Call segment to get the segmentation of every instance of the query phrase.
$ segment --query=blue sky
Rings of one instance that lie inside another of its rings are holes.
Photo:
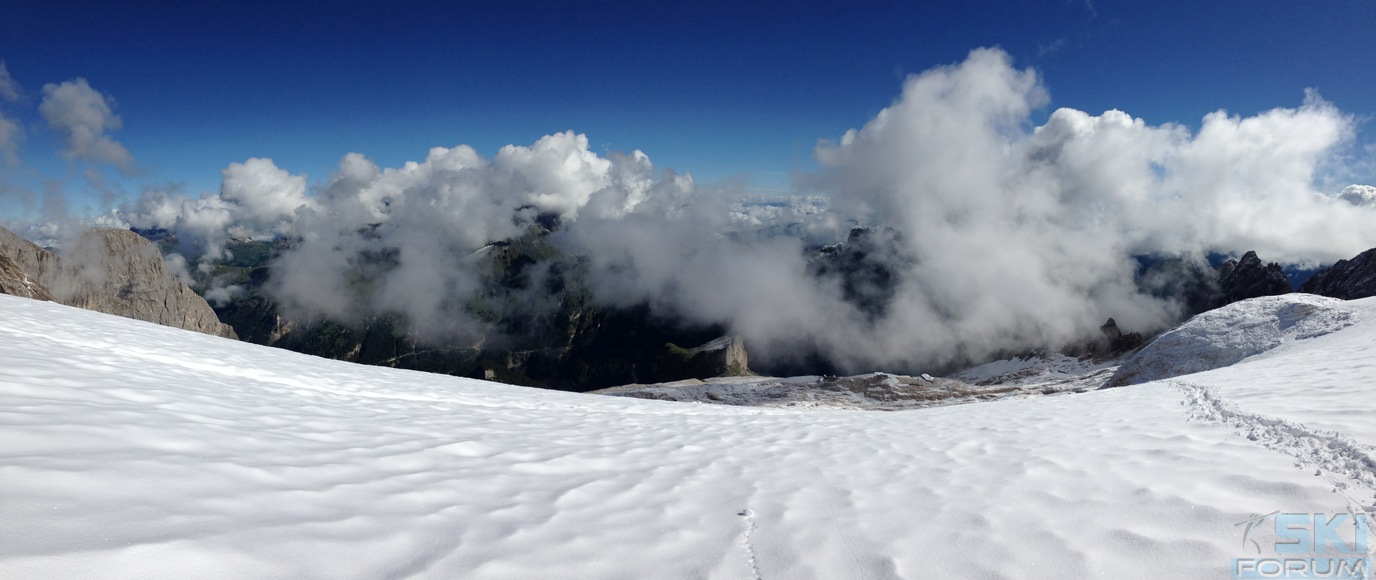
[[[704,182],[737,177],[764,189],[784,185],[790,171],[810,166],[813,145],[862,125],[899,95],[903,76],[961,60],[976,47],[1000,46],[1021,66],[1038,69],[1051,93],[1051,105],[1033,117],[1039,121],[1061,106],[1097,113],[1116,107],[1153,124],[1174,121],[1197,127],[1202,115],[1221,108],[1240,115],[1299,105],[1310,86],[1343,111],[1363,118],[1358,144],[1374,142],[1371,118],[1376,115],[1376,3],[1369,0],[1158,2],[1101,1],[754,3],[708,1],[667,5],[646,2],[264,3],[255,2],[133,3],[10,0],[0,12],[0,58],[23,93],[17,102],[0,102],[0,113],[22,127],[17,166],[0,167],[12,183],[59,188],[78,200],[88,191],[82,166],[57,155],[62,145],[37,112],[44,85],[82,77],[112,101],[124,125],[111,135],[131,152],[140,170],[130,176],[99,165],[109,185],[132,197],[144,186],[180,182],[188,193],[217,188],[223,167],[252,157],[268,157],[289,171],[323,180],[347,151],[363,152],[385,167],[423,158],[429,147],[471,144],[488,157],[504,144],[529,144],[544,135],[570,129],[588,135],[594,152],[644,150],[657,166],[689,171]]]

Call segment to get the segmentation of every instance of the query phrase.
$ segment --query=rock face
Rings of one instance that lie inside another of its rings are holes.
[[[1217,307],[1256,297],[1280,295],[1292,292],[1290,284],[1282,268],[1276,263],[1263,264],[1254,251],[1248,251],[1238,260],[1228,260],[1219,268],[1219,284],[1222,295],[1221,303]]]
[[[1098,346],[1098,350],[1094,353],[1101,357],[1109,358],[1119,356],[1139,347],[1143,344],[1144,339],[1139,332],[1123,333],[1113,318],[1109,318],[1100,328],[1104,340]]]
[[[43,286],[32,279],[7,256],[0,254],[0,294],[5,294],[25,297],[40,300],[51,301],[54,299]]]
[[[1340,260],[1331,267],[1316,274],[1299,288],[1301,292],[1348,300],[1376,296],[1376,247],[1362,253],[1349,260]]]
[[[35,281],[50,298],[67,305],[229,338],[236,338],[232,328],[220,322],[207,302],[169,272],[157,246],[130,231],[106,228],[94,228],[83,233],[60,257],[29,242],[6,230],[0,229],[0,249],[21,274],[31,283]]]
[[[652,363],[651,380],[671,381],[689,377],[698,378],[732,376],[744,376],[752,374],[748,365],[748,359],[742,338],[733,336],[724,336],[694,348],[684,349],[672,343],[665,344],[665,351]]]
[[[820,278],[833,278],[838,280],[845,299],[874,321],[884,316],[897,291],[900,275],[910,262],[903,252],[903,234],[892,228],[855,228],[850,231],[846,242],[822,247],[810,260],[808,265],[810,273]]]
[[[4,228],[0,228],[0,253],[7,257],[23,272],[28,275],[31,280],[41,283],[57,274],[58,268],[58,259],[55,254],[23,238]]]
[[[1181,316],[1185,319],[1238,301],[1256,297],[1285,294],[1293,290],[1283,268],[1276,263],[1264,264],[1254,251],[1248,251],[1239,259],[1229,259],[1215,268],[1203,261],[1178,257],[1140,257],[1136,283],[1141,292],[1160,298],[1178,301],[1182,306]]]
[[[291,247],[288,243],[255,251],[243,246],[233,249],[239,278],[224,281],[243,288],[230,301],[215,305],[217,314],[245,341],[351,362],[494,380],[512,384],[573,391],[586,391],[615,385],[719,376],[730,367],[749,372],[741,342],[729,340],[723,349],[706,348],[708,342],[725,334],[725,328],[688,326],[652,312],[647,304],[616,307],[594,303],[585,278],[585,261],[563,252],[547,240],[557,222],[545,221],[520,236],[496,242],[462,259],[479,274],[480,291],[456,308],[478,320],[471,335],[422,339],[410,332],[408,319],[399,313],[382,310],[367,311],[352,321],[287,317],[273,297],[274,255]],[[385,275],[389,268],[385,252],[360,257],[360,276]],[[668,345],[705,345],[689,350]],[[371,302],[360,294],[360,304]],[[691,352],[687,357],[671,355],[677,353]]]
[[[1182,319],[1213,309],[1221,302],[1222,292],[1219,287],[1219,271],[1205,261],[1174,256],[1170,257],[1142,256],[1138,258],[1139,268],[1135,282],[1141,292],[1161,299],[1178,301],[1182,309],[1180,313]]]

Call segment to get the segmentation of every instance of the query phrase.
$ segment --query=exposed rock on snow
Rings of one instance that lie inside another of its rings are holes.
[[[1026,391],[1052,392],[1081,390],[1100,387],[1117,368],[1120,360],[1098,360],[1088,357],[1074,357],[1059,353],[1052,354],[1017,357],[984,363],[952,374],[952,378],[983,386],[1005,385],[1019,387]]]
[[[1288,294],[1241,301],[1194,317],[1179,327],[1160,336],[1123,364],[1105,386],[1120,386],[1136,384],[1225,367],[1275,348],[1286,341],[1312,338],[1333,332],[1356,322],[1356,309],[1340,300],[1307,294]]]
[[[766,377],[728,377],[699,380],[694,379],[645,385],[629,385],[593,391],[597,394],[659,400],[764,407],[838,408],[888,411],[948,405],[995,399],[1025,392],[1021,387],[1000,385],[976,386],[955,379],[893,375],[882,372],[845,377],[825,376],[803,376],[786,378]]]
[[[1340,260],[1331,267],[1317,273],[1300,287],[1299,291],[1348,300],[1376,296],[1376,247],[1362,253],[1349,260]]]

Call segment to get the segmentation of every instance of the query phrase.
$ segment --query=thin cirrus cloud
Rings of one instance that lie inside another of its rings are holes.
[[[658,170],[644,152],[600,155],[589,150],[587,137],[570,131],[548,135],[528,146],[509,145],[487,160],[469,146],[436,147],[423,160],[385,169],[361,154],[349,153],[326,183],[309,195],[304,180],[261,158],[227,167],[220,192],[195,198],[153,191],[118,214],[132,226],[177,229],[200,241],[199,250],[217,256],[229,237],[290,233],[301,241],[279,258],[270,292],[292,314],[349,320],[382,312],[400,312],[420,338],[443,340],[482,331],[462,307],[478,290],[476,262],[467,257],[489,242],[517,235],[541,212],[561,215],[564,226],[554,239],[567,250],[585,255],[595,297],[619,305],[643,303],[693,322],[720,324],[745,338],[755,357],[781,359],[799,351],[819,351],[843,369],[912,368],[985,358],[998,353],[1065,344],[1093,334],[1108,316],[1133,329],[1160,328],[1179,315],[1179,305],[1141,292],[1134,283],[1134,255],[1167,254],[1200,259],[1205,253],[1256,250],[1267,260],[1312,264],[1347,257],[1376,244],[1376,226],[1368,186],[1351,186],[1340,195],[1316,189],[1319,172],[1340,161],[1339,151],[1353,140],[1355,120],[1312,92],[1299,104],[1244,117],[1218,112],[1206,116],[1195,131],[1177,124],[1149,125],[1125,112],[1057,109],[1038,127],[1032,118],[1051,101],[1037,71],[1017,68],[1001,49],[977,49],[963,61],[910,76],[896,101],[861,127],[815,149],[819,170],[800,178],[799,189],[828,194],[829,211],[777,211],[765,222],[741,218],[740,196],[696,183],[689,174]],[[810,239],[841,240],[853,224],[897,231],[884,262],[895,273],[884,315],[876,318],[856,307],[834,279],[818,276],[807,266],[808,244],[798,235],[729,235],[791,222]],[[364,255],[393,257],[366,299],[349,289]]]

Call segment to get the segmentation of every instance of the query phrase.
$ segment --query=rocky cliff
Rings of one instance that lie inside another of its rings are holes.
[[[903,234],[892,228],[853,228],[845,242],[824,246],[809,258],[808,267],[811,274],[820,278],[830,278],[838,281],[844,298],[873,321],[885,316],[899,286],[901,272],[911,267],[911,260],[903,250]]]
[[[352,362],[474,377],[515,384],[578,391],[631,383],[718,376],[731,368],[748,373],[744,349],[738,339],[719,348],[678,348],[665,345],[702,345],[725,333],[725,328],[687,326],[652,313],[646,305],[618,308],[594,303],[588,290],[581,260],[557,250],[546,238],[558,224],[540,224],[518,237],[493,243],[465,259],[479,273],[481,289],[463,303],[462,309],[482,322],[475,336],[421,340],[414,336],[404,315],[388,311],[363,312],[354,320],[286,319],[273,299],[273,256],[290,245],[258,253],[234,251],[235,256],[257,255],[223,271],[236,271],[232,283],[242,288],[230,301],[216,305],[216,312],[246,341]],[[367,263],[368,256],[360,256],[360,279],[387,273],[386,254],[379,254],[379,263]]]
[[[118,229],[96,228],[85,231],[60,257],[0,227],[0,250],[31,289],[36,284],[48,298],[68,305],[229,338],[236,338],[232,328],[220,322],[206,301],[168,271],[158,247],[133,232]]]
[[[5,294],[25,297],[40,300],[52,301],[54,299],[43,286],[30,278],[15,262],[5,255],[0,254],[0,294]]]
[[[23,272],[33,281],[40,283],[56,275],[58,268],[58,258],[54,253],[39,246],[23,238],[4,228],[0,228],[0,253],[7,257]]]
[[[1358,255],[1349,260],[1340,260],[1332,266],[1316,274],[1299,288],[1301,292],[1349,300],[1376,296],[1376,247]]]
[[[743,340],[736,336],[724,336],[699,346],[686,349],[672,343],[667,343],[663,352],[651,362],[651,380],[671,381],[689,377],[698,378],[732,376],[747,376],[753,374],[748,367],[748,359]]]
[[[1238,260],[1228,260],[1219,269],[1219,285],[1222,292],[1222,300],[1214,307],[1220,307],[1243,300],[1265,296],[1281,295],[1292,292],[1292,288],[1281,266],[1275,263],[1263,263],[1254,251],[1248,251]]]

